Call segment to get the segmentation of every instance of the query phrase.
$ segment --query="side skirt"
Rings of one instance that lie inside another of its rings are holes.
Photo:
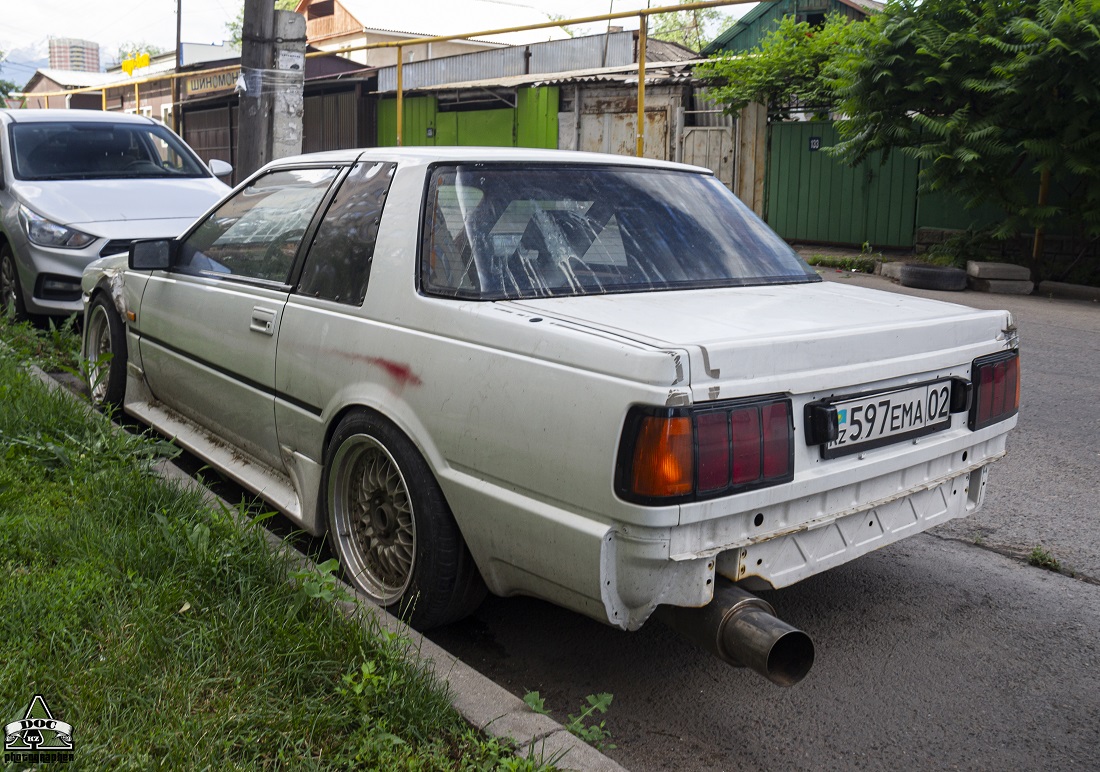
[[[300,525],[313,536],[320,536],[324,530],[323,524],[319,523],[315,504],[303,507],[302,498],[290,477],[245,455],[208,431],[177,412],[153,400],[145,401],[127,401],[125,411],[170,438],[178,445],[207,462],[220,472],[273,505],[277,510]],[[300,473],[302,465],[317,466],[294,453]],[[319,478],[319,467],[315,474],[298,475]]]

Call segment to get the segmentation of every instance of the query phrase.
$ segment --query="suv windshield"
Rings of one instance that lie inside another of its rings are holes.
[[[474,164],[439,166],[432,171],[421,242],[421,284],[427,293],[452,297],[489,300],[820,281],[820,277],[738,199],[712,176],[700,173],[621,166],[516,166]]]
[[[209,172],[172,132],[159,124],[116,124],[97,122],[53,122],[15,123],[10,127],[15,176],[19,179],[41,181],[46,180],[209,177]]]

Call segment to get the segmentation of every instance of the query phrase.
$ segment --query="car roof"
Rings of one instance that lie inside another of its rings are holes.
[[[70,122],[121,123],[140,124],[147,125],[155,122],[151,118],[133,114],[95,110],[45,109],[30,108],[26,109],[0,109],[0,117],[14,123],[31,122]]]
[[[377,147],[317,152],[279,159],[269,163],[268,168],[298,165],[305,163],[350,163],[360,160],[395,161],[399,163],[428,164],[447,162],[468,163],[483,162],[623,165],[697,172],[712,174],[711,170],[702,167],[648,158],[566,150],[504,147],[448,146],[414,146],[410,147]]]

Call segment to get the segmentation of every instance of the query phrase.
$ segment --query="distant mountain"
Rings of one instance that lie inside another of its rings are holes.
[[[14,83],[19,87],[24,86],[35,73],[37,69],[49,67],[48,43],[44,39],[41,43],[5,50],[5,59],[0,64],[0,80],[6,80]]]

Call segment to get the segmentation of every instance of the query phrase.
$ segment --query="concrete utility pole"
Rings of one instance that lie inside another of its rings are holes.
[[[265,73],[273,69],[275,56],[274,35],[274,0],[245,0],[242,33],[241,71],[244,87],[240,99],[237,162],[237,180],[243,179],[271,160],[272,123],[274,96],[273,89],[265,84]]]
[[[303,138],[304,82],[306,35],[306,21],[303,15],[289,11],[276,10],[275,14],[276,80],[277,88],[274,97],[274,117],[271,158],[281,158],[302,153]]]

